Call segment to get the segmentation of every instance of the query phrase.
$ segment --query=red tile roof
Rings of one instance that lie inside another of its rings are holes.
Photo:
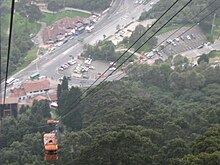
[[[22,89],[23,87],[26,93],[35,91],[46,90],[50,89],[50,84],[49,80],[45,79],[40,79],[42,80],[38,80],[28,81],[24,82],[21,86]]]
[[[84,24],[82,24],[84,19],[78,16],[74,18],[72,18],[66,17],[62,19],[57,21],[53,24],[48,27],[46,27],[43,31],[42,35],[44,43],[53,43],[57,41],[57,35],[65,35],[63,34],[68,33],[67,29],[72,29],[76,27],[76,23],[78,28],[82,26]]]
[[[53,33],[52,32],[50,28],[48,27],[43,30],[43,35],[42,35],[44,43],[46,43],[55,42],[56,40],[56,35]]]
[[[25,96],[26,94],[25,90],[23,89],[25,88],[15,88],[10,90],[11,95],[9,96],[13,97],[16,97]]]
[[[75,28],[74,19],[68,17],[64,17],[66,18],[62,19],[63,26],[67,29],[71,29],[70,28],[72,29]]]

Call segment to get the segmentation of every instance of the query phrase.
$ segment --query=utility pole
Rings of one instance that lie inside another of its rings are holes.
[[[216,25],[214,25],[216,17],[216,13],[214,13],[212,25],[211,31],[211,35],[212,37],[214,30],[214,26]]]

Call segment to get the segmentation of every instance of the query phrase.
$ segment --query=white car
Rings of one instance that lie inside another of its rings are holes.
[[[191,40],[191,37],[188,35],[185,37],[189,40]]]
[[[58,48],[59,47],[63,45],[65,43],[61,41],[62,42],[57,43]]]
[[[114,67],[111,67],[109,70],[109,71],[113,71],[117,69]]]
[[[57,69],[63,71],[65,69],[62,67],[60,67]]]
[[[117,64],[113,62],[110,62],[111,67],[112,66],[115,66]]]
[[[82,72],[88,72],[89,68],[87,67],[83,67],[82,70]]]
[[[96,68],[93,66],[89,66],[89,70],[90,69],[94,70]]]
[[[180,38],[177,37],[175,40],[178,42],[180,41]]]
[[[75,60],[70,60],[69,59],[68,64],[73,65],[77,63]]]

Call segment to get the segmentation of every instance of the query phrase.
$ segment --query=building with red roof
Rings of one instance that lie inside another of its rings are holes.
[[[43,42],[46,44],[52,44],[62,40],[68,35],[71,35],[74,30],[82,28],[83,30],[83,26],[87,24],[88,24],[89,20],[86,20],[85,22],[84,18],[78,16],[74,18],[72,18],[66,17],[62,19],[57,21],[53,24],[48,27],[45,28],[42,33]]]

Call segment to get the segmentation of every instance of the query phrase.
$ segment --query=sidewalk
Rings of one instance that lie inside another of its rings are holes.
[[[47,27],[45,26],[47,26],[45,22],[40,22],[38,21],[37,23],[41,24],[41,28],[39,32],[37,33],[35,37],[37,40],[39,44],[39,47],[42,47],[43,45],[42,31],[45,30],[43,29]]]

